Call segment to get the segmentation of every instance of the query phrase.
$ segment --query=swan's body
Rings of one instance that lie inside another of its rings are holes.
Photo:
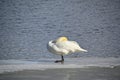
[[[61,37],[55,40],[51,41],[48,42],[48,46],[47,46],[49,51],[52,53],[57,54],[62,56],[63,61],[64,61],[63,56],[64,55],[71,54],[69,53],[82,52],[87,52],[87,50],[81,48],[78,43],[74,41],[70,41],[65,37]],[[60,62],[62,61],[58,61],[56,62]]]

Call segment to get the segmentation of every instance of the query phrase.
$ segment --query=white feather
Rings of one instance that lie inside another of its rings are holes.
[[[86,52],[88,51],[80,47],[78,43],[74,41],[67,41],[69,40],[65,41],[59,41],[58,39],[58,42],[56,41],[57,42],[53,41],[49,41],[48,45],[47,46],[48,50],[52,53],[61,55],[65,55],[70,53],[79,52]]]

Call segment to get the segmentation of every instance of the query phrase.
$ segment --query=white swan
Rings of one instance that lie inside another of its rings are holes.
[[[78,43],[74,41],[69,41],[67,37],[59,37],[58,39],[54,40],[48,42],[47,47],[50,52],[56,54],[61,55],[61,58],[63,59],[55,61],[56,63],[59,62],[63,63],[64,62],[64,58],[63,55],[65,55],[76,52],[86,52],[88,51],[80,47]]]

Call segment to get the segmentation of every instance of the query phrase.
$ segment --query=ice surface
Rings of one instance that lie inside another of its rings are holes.
[[[120,64],[120,58],[109,57],[109,58],[88,57],[83,57],[81,58],[69,58],[65,59],[65,63],[63,64],[58,63],[54,63],[54,61],[57,59],[45,59],[45,58],[37,60],[0,60],[0,73],[7,72],[11,72],[25,70],[43,70],[48,69],[63,68],[82,68],[97,67],[105,67],[114,68],[114,66],[119,66]]]

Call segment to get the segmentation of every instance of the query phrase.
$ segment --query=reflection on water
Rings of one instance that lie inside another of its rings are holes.
[[[91,56],[98,56],[105,57],[112,56],[116,57],[120,56],[119,50],[120,46],[120,37],[119,33],[120,27],[119,21],[120,23],[120,9],[119,0],[114,0],[116,1],[110,0],[101,0],[93,1],[85,0],[87,1],[81,0],[68,0],[70,1],[64,0],[34,0],[28,1],[30,0],[24,1],[25,0],[16,1],[8,0],[10,1],[5,1],[1,0],[0,3],[0,59],[22,59],[20,58],[29,59],[37,59],[42,57],[46,58],[50,57],[48,58],[58,57],[54,55],[49,53],[46,48],[46,45],[48,41],[56,38],[60,36],[66,36],[70,38],[68,39],[75,40],[81,45],[81,46],[89,51],[88,53],[82,54],[84,53],[79,54],[79,53],[69,55],[68,57],[72,57]]]

